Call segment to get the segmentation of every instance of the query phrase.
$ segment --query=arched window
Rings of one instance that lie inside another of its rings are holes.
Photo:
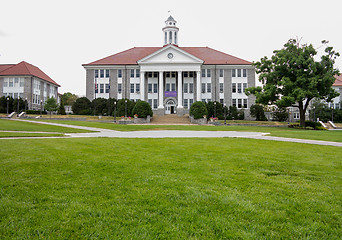
[[[176,46],[177,44],[177,32],[175,32],[174,35],[175,41]]]
[[[172,43],[172,31],[170,31],[169,34],[169,43]]]
[[[165,32],[165,38],[164,42],[166,43],[164,43],[166,46],[167,42],[167,32]]]

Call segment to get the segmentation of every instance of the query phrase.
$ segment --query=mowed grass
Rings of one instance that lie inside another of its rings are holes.
[[[14,141],[0,140],[0,239],[203,239],[340,239],[342,235],[342,148],[336,147],[246,139],[140,139],[81,138],[71,139],[18,140]]]
[[[318,140],[327,141],[342,142],[342,130],[336,131],[321,131],[311,130],[295,129],[284,127],[271,127],[255,126],[233,125],[221,126],[205,125],[199,126],[201,125],[134,125],[136,124],[124,125],[111,123],[107,123],[91,121],[83,121],[61,120],[51,120],[51,122],[57,123],[61,123],[80,126],[84,126],[108,129],[120,131],[164,130],[179,130],[202,131],[240,131],[259,132],[270,133],[270,136],[285,137],[291,138],[306,139]],[[45,120],[43,121],[50,122],[49,120]]]
[[[0,138],[17,137],[59,137],[64,136],[64,134],[50,133],[30,133],[24,132],[26,133],[18,132],[0,132]]]
[[[5,131],[23,131],[50,132],[71,133],[78,133],[93,132],[91,131],[90,131],[79,129],[63,127],[50,125],[35,123],[37,122],[29,122],[10,120],[4,119],[0,119],[0,130]]]

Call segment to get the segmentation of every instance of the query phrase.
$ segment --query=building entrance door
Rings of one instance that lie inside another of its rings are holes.
[[[175,114],[176,112],[176,104],[174,100],[171,99],[167,101],[165,105],[165,114]]]

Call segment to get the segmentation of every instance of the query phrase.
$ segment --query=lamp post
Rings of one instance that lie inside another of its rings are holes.
[[[98,90],[97,82],[97,78],[95,78],[95,84],[94,99],[94,117],[96,113],[96,93]]]
[[[17,117],[19,117],[19,96],[18,94],[17,103]]]
[[[27,106],[27,96],[25,99],[25,116],[26,118]]]
[[[216,101],[214,101],[214,116],[216,119]]]
[[[9,113],[9,97],[7,97],[7,116]]]
[[[116,123],[116,103],[117,103],[115,100],[114,105],[114,123]]]
[[[127,98],[125,101],[125,118],[127,118]]]
[[[334,121],[333,118],[334,107],[333,106],[331,107],[332,113],[332,123]]]
[[[226,104],[224,104],[224,123],[226,126]]]
[[[42,100],[40,100],[40,117],[42,117]]]

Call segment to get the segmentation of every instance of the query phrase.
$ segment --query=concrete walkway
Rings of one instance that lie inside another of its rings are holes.
[[[266,136],[270,133],[252,132],[222,131],[194,131],[172,130],[162,130],[140,131],[119,131],[89,127],[71,125],[65,124],[46,122],[23,120],[15,120],[18,121],[22,121],[31,122],[49,125],[64,127],[94,131],[90,133],[66,133],[65,136],[74,138],[93,137],[123,138],[221,138],[225,137],[238,138],[245,138],[265,140],[280,141],[286,142],[305,143],[309,144],[322,145],[335,146],[342,147],[342,142],[336,142],[313,140],[280,137]],[[46,138],[64,138],[62,137],[14,137],[12,138],[0,138],[1,139],[9,139]]]

